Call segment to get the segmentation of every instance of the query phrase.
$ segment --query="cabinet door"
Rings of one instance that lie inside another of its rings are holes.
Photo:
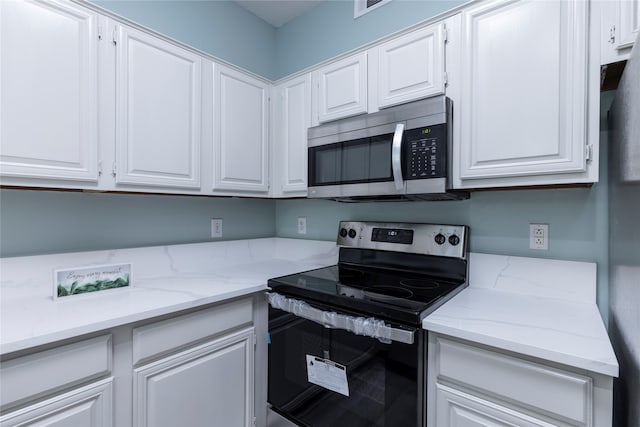
[[[386,107],[438,94],[444,93],[444,24],[440,23],[413,32],[384,44],[376,48],[378,58],[375,64],[369,64],[374,67],[373,73],[377,73],[377,81],[372,77],[370,83],[377,84],[378,97],[377,102],[379,108]]]
[[[141,367],[134,370],[134,424],[138,426],[168,427],[183,426],[249,426],[253,425],[254,367],[254,336],[253,327],[201,345]]]
[[[275,95],[277,99],[276,117],[277,125],[275,132],[276,137],[274,143],[274,163],[273,174],[279,175],[273,179],[278,188],[275,195],[292,196],[306,195],[307,189],[307,133],[311,120],[311,88],[310,75],[307,74],[281,84],[275,88]]]
[[[620,26],[618,40],[616,41],[617,49],[623,49],[632,47],[637,38],[640,31],[640,0],[618,0],[618,6],[620,14]]]
[[[461,95],[457,110],[461,128],[458,138],[460,150],[460,176],[465,186],[473,186],[473,182],[463,181],[481,178],[498,178],[586,172],[587,151],[587,79],[588,75],[587,46],[587,3],[582,1],[559,1],[500,0],[481,3],[464,11],[461,68]],[[501,185],[509,185],[509,181],[501,181]]]
[[[213,190],[266,193],[268,189],[268,85],[261,80],[221,65],[215,65],[214,102],[214,173]]]
[[[143,32],[124,26],[120,26],[117,59],[117,63],[116,176],[116,184],[127,184],[198,189],[200,185],[201,77],[201,59],[198,55]]]
[[[317,118],[320,123],[367,112],[367,52],[362,53],[340,60],[314,71],[314,100],[317,110]]]
[[[112,425],[112,377],[105,380],[55,396],[44,401],[4,415],[0,417],[0,427],[31,425],[57,427],[73,427],[77,426],[90,427],[107,427]]]
[[[98,181],[97,128],[97,15],[73,3],[48,0],[32,1],[0,1],[0,143],[2,150],[0,157],[0,174],[4,176],[82,181]]]
[[[481,398],[441,384],[437,384],[436,395],[436,419],[435,426],[429,427],[452,427],[456,426],[475,427],[505,427],[509,426],[530,427],[540,427],[567,426],[571,424],[555,421],[551,423],[538,418]]]

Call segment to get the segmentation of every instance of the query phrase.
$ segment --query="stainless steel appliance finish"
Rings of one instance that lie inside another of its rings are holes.
[[[466,247],[468,227],[459,225],[412,224],[404,223],[381,223],[346,221],[340,221],[339,232],[337,241],[338,245],[368,249],[386,250],[429,255],[466,259],[467,253]],[[376,231],[381,229],[386,230],[401,230],[412,235],[411,243],[402,241],[402,236],[396,235],[396,241],[371,240]]]
[[[468,227],[460,225],[451,225],[342,221],[339,225],[337,242],[340,246],[339,264],[332,266],[298,273],[269,280],[269,369],[268,400],[273,410],[298,425],[318,427],[423,426],[426,418],[426,370],[427,338],[420,324],[426,316],[466,287],[467,267]],[[317,365],[330,375],[320,380]]]
[[[347,118],[308,129],[308,197],[333,199],[342,201],[377,200],[444,200],[468,198],[468,193],[450,189],[452,130],[452,102],[443,95],[392,107],[376,113]]]

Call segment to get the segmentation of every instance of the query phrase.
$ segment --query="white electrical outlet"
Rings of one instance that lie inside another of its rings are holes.
[[[223,219],[212,218],[211,223],[211,237],[214,238],[221,238],[222,236]]]
[[[297,224],[298,234],[306,234],[306,217],[298,217],[297,220]]]
[[[548,250],[549,238],[549,224],[530,224],[530,249]]]

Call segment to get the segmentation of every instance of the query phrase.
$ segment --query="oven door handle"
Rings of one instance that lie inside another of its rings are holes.
[[[402,171],[402,166],[401,162],[402,158],[402,143],[405,126],[404,123],[397,123],[396,126],[392,141],[392,156],[391,160],[392,166],[392,171],[396,190],[403,190],[404,186]]]
[[[311,306],[306,302],[286,297],[276,293],[271,292],[267,293],[270,305],[274,308],[279,309],[292,314],[298,317],[306,319],[322,325],[328,328],[339,329],[354,333],[354,334],[372,337],[388,344],[394,341],[409,344],[413,344],[415,339],[415,330],[395,328],[387,324],[382,320],[371,317],[367,318],[347,315],[331,311],[324,311]]]

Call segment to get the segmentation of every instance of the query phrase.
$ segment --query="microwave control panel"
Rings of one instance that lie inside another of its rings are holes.
[[[447,129],[446,124],[440,124],[436,125],[412,129],[405,131],[406,141],[405,140],[406,158],[404,178],[408,180],[418,179],[439,178],[447,176]]]

